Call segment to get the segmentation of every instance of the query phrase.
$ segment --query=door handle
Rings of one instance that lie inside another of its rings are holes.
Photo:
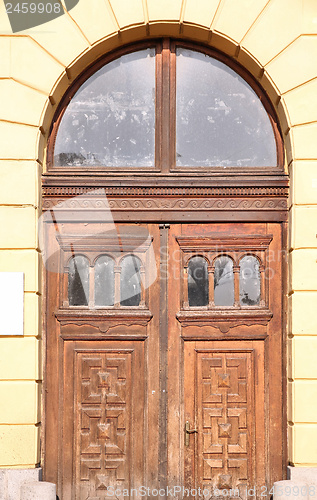
[[[189,445],[189,440],[190,434],[194,433],[198,433],[198,430],[196,429],[190,429],[190,425],[189,421],[186,421],[185,426],[185,446],[188,447]]]

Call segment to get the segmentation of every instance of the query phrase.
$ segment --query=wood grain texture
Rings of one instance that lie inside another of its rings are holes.
[[[252,223],[218,224],[148,225],[152,245],[146,249],[141,246],[146,270],[155,264],[158,277],[145,293],[144,307],[121,308],[117,306],[99,309],[60,307],[63,273],[48,273],[47,323],[50,327],[46,339],[46,395],[45,478],[56,481],[63,500],[102,497],[107,486],[130,488],[143,484],[153,488],[179,485],[225,489],[239,488],[239,495],[244,498],[245,487],[272,485],[274,481],[283,478],[285,470],[284,371],[284,355],[282,339],[282,264],[279,258],[281,247],[281,224]],[[188,255],[201,254],[202,246],[210,250],[222,236],[222,250],[237,251],[240,260],[244,252],[249,253],[251,248],[260,254],[263,267],[272,269],[261,292],[267,296],[262,307],[233,307],[222,309],[183,307],[186,287],[186,266]],[[184,431],[186,421],[199,432],[189,435],[189,447],[185,446]],[[57,256],[57,268],[64,269],[62,250]],[[95,245],[87,245],[86,253],[96,253]],[[74,226],[71,222],[64,230],[67,235]],[[54,234],[52,224],[47,230]],[[264,256],[270,250],[270,260]]]
[[[223,251],[235,248],[238,252],[249,251],[248,247],[252,241],[254,251],[261,247],[258,242],[267,242],[263,245],[270,253],[270,259],[265,257],[263,247],[262,262],[265,269],[270,268],[269,278],[265,278],[265,285],[262,290],[267,308],[238,307],[209,309],[207,307],[182,309],[184,286],[177,301],[169,301],[170,307],[180,308],[169,313],[171,331],[175,331],[170,344],[174,346],[178,336],[179,362],[174,358],[178,351],[173,349],[172,371],[177,369],[181,382],[179,389],[179,409],[184,404],[180,426],[174,418],[174,430],[179,432],[183,450],[179,454],[179,472],[187,488],[204,488],[226,490],[239,488],[239,498],[246,498],[246,489],[255,486],[259,497],[262,487],[271,487],[276,478],[285,477],[285,427],[283,390],[284,376],[282,371],[284,355],[281,325],[282,299],[281,272],[281,226],[277,224],[228,224],[224,225],[208,224],[184,224],[181,231],[171,230],[184,258],[178,257],[180,273],[189,256],[196,251],[201,256],[202,247],[211,249],[217,234],[223,237]],[[191,434],[189,447],[184,446],[184,426],[186,421],[199,432]],[[253,231],[256,227],[259,239],[256,244]],[[245,234],[244,244],[236,244],[242,241],[240,230]],[[173,283],[177,282],[174,264]]]
[[[58,484],[58,494],[62,500],[106,499],[106,486],[133,487],[143,484],[149,488],[206,485],[223,489],[246,485],[262,487],[284,478],[286,470],[285,356],[283,338],[286,320],[283,293],[286,282],[285,263],[288,181],[283,162],[283,145],[275,113],[265,94],[239,66],[213,50],[180,42],[182,46],[200,50],[228,64],[250,83],[263,102],[272,122],[277,146],[277,166],[273,168],[175,168],[175,43],[167,39],[132,45],[103,57],[78,79],[64,98],[53,121],[48,148],[48,171],[43,176],[43,210],[55,216],[45,224],[46,245],[51,256],[45,279],[45,390],[44,469],[45,479]],[[53,167],[53,153],[57,130],[69,100],[89,76],[115,57],[156,44],[156,166],[152,169],[118,169]],[[140,307],[120,307],[120,258],[135,250],[140,261],[143,279]],[[74,252],[86,256],[90,266],[90,294],[88,307],[69,307],[67,268]],[[209,303],[205,308],[189,308],[187,286],[189,257],[203,254],[208,259]],[[239,303],[239,267],[241,259],[249,253],[258,258],[261,277],[261,301],[257,307],[242,307]],[[235,305],[229,308],[214,308],[214,260],[221,254],[228,254],[234,263],[235,287]],[[94,308],[94,266],[97,258],[105,252],[114,259],[115,299],[113,307]],[[116,231],[128,236],[119,245],[107,237],[107,213]],[[199,431],[189,435],[189,447],[185,446],[185,424]],[[150,238],[144,241],[135,230],[136,226],[148,231]],[[158,276],[151,284],[146,275],[153,267]],[[129,228],[133,228],[134,236],[130,237]]]

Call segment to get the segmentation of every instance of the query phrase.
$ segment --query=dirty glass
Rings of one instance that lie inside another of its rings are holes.
[[[240,262],[240,273],[239,277],[240,287],[240,305],[251,306],[258,305],[260,302],[261,284],[261,280],[259,268],[259,261],[253,256],[244,256]]]
[[[215,259],[214,282],[214,301],[216,306],[234,306],[234,285],[233,264],[232,260],[226,256],[222,256]]]
[[[137,306],[140,304],[141,296],[140,264],[139,259],[131,255],[126,257],[122,261],[121,265],[120,288],[120,304],[123,306]]]
[[[79,255],[72,258],[69,263],[68,276],[68,298],[70,306],[87,306],[89,297],[89,263],[87,258]]]
[[[275,138],[269,118],[259,98],[249,85],[237,74],[222,62],[201,53],[181,48],[177,48],[177,97],[176,130],[177,134],[176,145],[176,166],[220,166],[225,167],[276,166],[277,162]]]
[[[107,64],[88,79],[80,88],[71,100],[64,114],[59,127],[56,139],[54,155],[54,166],[80,166],[137,167],[154,165],[155,105],[155,49],[150,48],[125,55]]]
[[[189,306],[193,307],[202,306],[206,306],[209,301],[209,295],[208,276],[207,263],[205,259],[201,257],[197,256],[190,259],[188,266],[188,298]]]
[[[95,296],[94,300],[95,306],[110,306],[114,305],[114,289],[115,285],[114,270],[114,262],[112,258],[106,255],[105,255],[98,258],[95,264],[94,269],[94,286],[95,284],[94,292]]]

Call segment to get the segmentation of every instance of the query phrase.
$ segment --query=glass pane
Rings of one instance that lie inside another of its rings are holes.
[[[261,280],[259,268],[259,262],[255,257],[251,256],[245,256],[240,262],[240,304],[249,306],[258,305],[260,302],[261,284]]]
[[[112,258],[108,256],[101,256],[96,261],[94,269],[95,289],[94,291],[95,297],[94,301],[96,306],[110,306],[114,305],[114,286],[115,282],[114,275],[114,262]]]
[[[154,166],[155,90],[155,49],[149,49],[144,50],[122,56],[106,65],[89,78],[81,87],[71,100],[61,121],[56,140],[54,156],[55,166],[97,166],[101,165],[111,167],[138,166]]]
[[[83,256],[76,256],[71,259],[69,264],[68,279],[68,298],[70,306],[87,306],[89,297],[89,266],[88,259]]]
[[[268,116],[259,98],[249,85],[229,67],[215,59],[201,53],[181,48],[177,48],[177,115],[176,166],[275,166],[277,162],[275,140],[272,127]]]
[[[223,256],[216,259],[215,263],[214,280],[214,301],[216,306],[234,306],[234,285],[233,264],[232,260],[228,256]]]
[[[188,296],[189,306],[193,307],[198,306],[206,306],[209,301],[209,293],[208,276],[207,263],[205,259],[201,257],[194,257],[190,259],[188,266]]]
[[[123,259],[121,266],[120,289],[120,304],[123,306],[138,306],[140,302],[141,298],[140,268],[140,260],[133,256],[128,256]]]

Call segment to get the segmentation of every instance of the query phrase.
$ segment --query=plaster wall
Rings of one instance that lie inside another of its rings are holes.
[[[238,61],[252,73],[269,95],[277,111],[284,134],[286,162],[291,177],[289,254],[290,268],[288,296],[289,306],[289,365],[288,369],[289,391],[289,462],[297,466],[317,466],[317,314],[317,99],[317,4],[314,0],[80,0],[78,4],[68,13],[43,25],[16,34],[12,33],[3,2],[0,3],[0,245],[0,271],[23,271],[25,275],[25,333],[23,338],[0,337],[0,399],[7,403],[0,405],[0,467],[31,468],[40,463],[39,436],[41,416],[41,283],[41,263],[37,240],[37,219],[41,212],[40,195],[40,173],[45,168],[44,157],[48,130],[56,105],[75,77],[100,55],[123,44],[148,37],[173,36],[199,41],[219,49]]]

